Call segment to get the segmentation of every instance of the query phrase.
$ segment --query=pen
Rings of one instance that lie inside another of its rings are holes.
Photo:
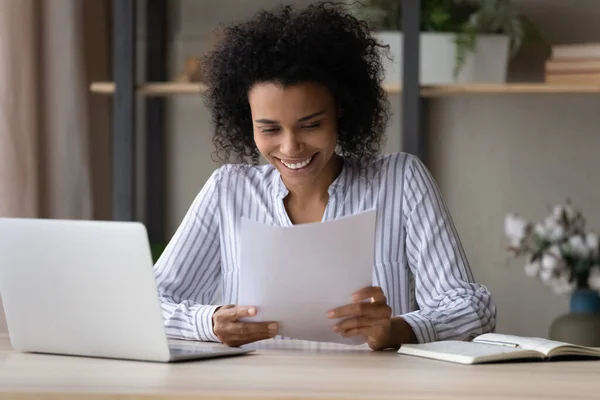
[[[519,346],[518,344],[506,342],[493,341],[487,340],[477,340],[477,343],[481,343],[488,344],[498,345],[516,348],[520,347]]]

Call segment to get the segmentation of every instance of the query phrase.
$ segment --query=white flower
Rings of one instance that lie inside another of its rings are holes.
[[[511,239],[511,244],[517,243],[517,247],[525,237],[527,232],[528,227],[528,223],[524,220],[520,218],[515,214],[508,214],[505,218],[505,233],[507,237]]]
[[[588,286],[593,290],[600,291],[600,266],[596,265],[598,266],[592,266],[590,269],[588,277]]]
[[[563,226],[556,221],[551,215],[545,219],[544,226],[546,230],[546,237],[549,241],[553,242],[558,241],[564,238],[565,234],[565,230]]]
[[[565,207],[562,205],[557,205],[553,208],[551,216],[557,221],[560,221],[562,218],[564,210],[565,212]]]
[[[557,269],[558,265],[559,265],[558,260],[555,256],[547,253],[545,253],[542,257],[541,265],[543,269],[551,271]]]
[[[541,268],[541,265],[539,260],[535,260],[537,261],[530,262],[526,264],[524,268],[525,272],[525,274],[529,277],[536,277],[539,272]]]
[[[537,224],[536,224],[534,228],[534,232],[543,240],[548,238],[548,232],[546,228],[543,224],[539,223]]]
[[[553,245],[548,249],[548,253],[552,254],[553,255],[559,259],[562,260],[562,253],[558,245]]]
[[[559,273],[557,277],[550,282],[550,284],[557,295],[567,294],[573,291],[575,287],[575,282],[570,280],[570,274],[569,270],[564,270]]]
[[[546,283],[550,283],[550,282],[554,276],[554,270],[542,268],[539,273],[540,278],[542,281]]]
[[[552,245],[543,255],[541,261],[541,265],[542,269],[552,271],[558,269],[563,266],[564,261],[561,254],[559,247],[556,245]]]
[[[517,249],[521,247],[522,243],[522,239],[517,238],[515,237],[511,237],[509,241],[509,247],[515,249]]]
[[[593,256],[597,256],[600,249],[600,243],[598,235],[592,232],[588,232],[586,236],[586,244]]]
[[[571,249],[571,254],[576,257],[584,259],[590,255],[590,248],[589,248],[581,235],[577,235],[569,238],[569,245]]]

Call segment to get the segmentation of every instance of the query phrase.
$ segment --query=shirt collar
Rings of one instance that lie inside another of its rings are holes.
[[[343,159],[343,167],[340,173],[337,177],[328,188],[328,194],[332,197],[343,190],[347,185],[349,165],[347,163],[346,159]],[[274,168],[273,184],[274,194],[280,199],[285,198],[289,193],[289,191],[285,185],[278,170]]]

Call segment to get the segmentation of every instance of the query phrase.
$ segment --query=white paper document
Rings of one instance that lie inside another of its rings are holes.
[[[352,303],[351,295],[359,289],[372,285],[373,273],[376,210],[371,210],[332,221],[288,227],[269,226],[244,218],[241,222],[239,305],[258,307],[258,315],[247,321],[279,321],[279,335],[304,340],[350,344],[364,343],[365,337],[345,338],[331,329],[338,320],[330,320],[326,314],[333,308]]]

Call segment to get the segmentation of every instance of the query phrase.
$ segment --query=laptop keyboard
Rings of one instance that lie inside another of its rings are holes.
[[[217,349],[205,348],[192,348],[170,347],[170,352],[172,355],[176,355],[199,354],[208,354],[220,352],[222,354],[223,350],[218,351]]]
[[[222,354],[228,352],[228,349],[223,347],[197,346],[191,345],[183,345],[169,344],[170,353],[174,356],[188,355],[197,354],[210,354],[217,353]]]

